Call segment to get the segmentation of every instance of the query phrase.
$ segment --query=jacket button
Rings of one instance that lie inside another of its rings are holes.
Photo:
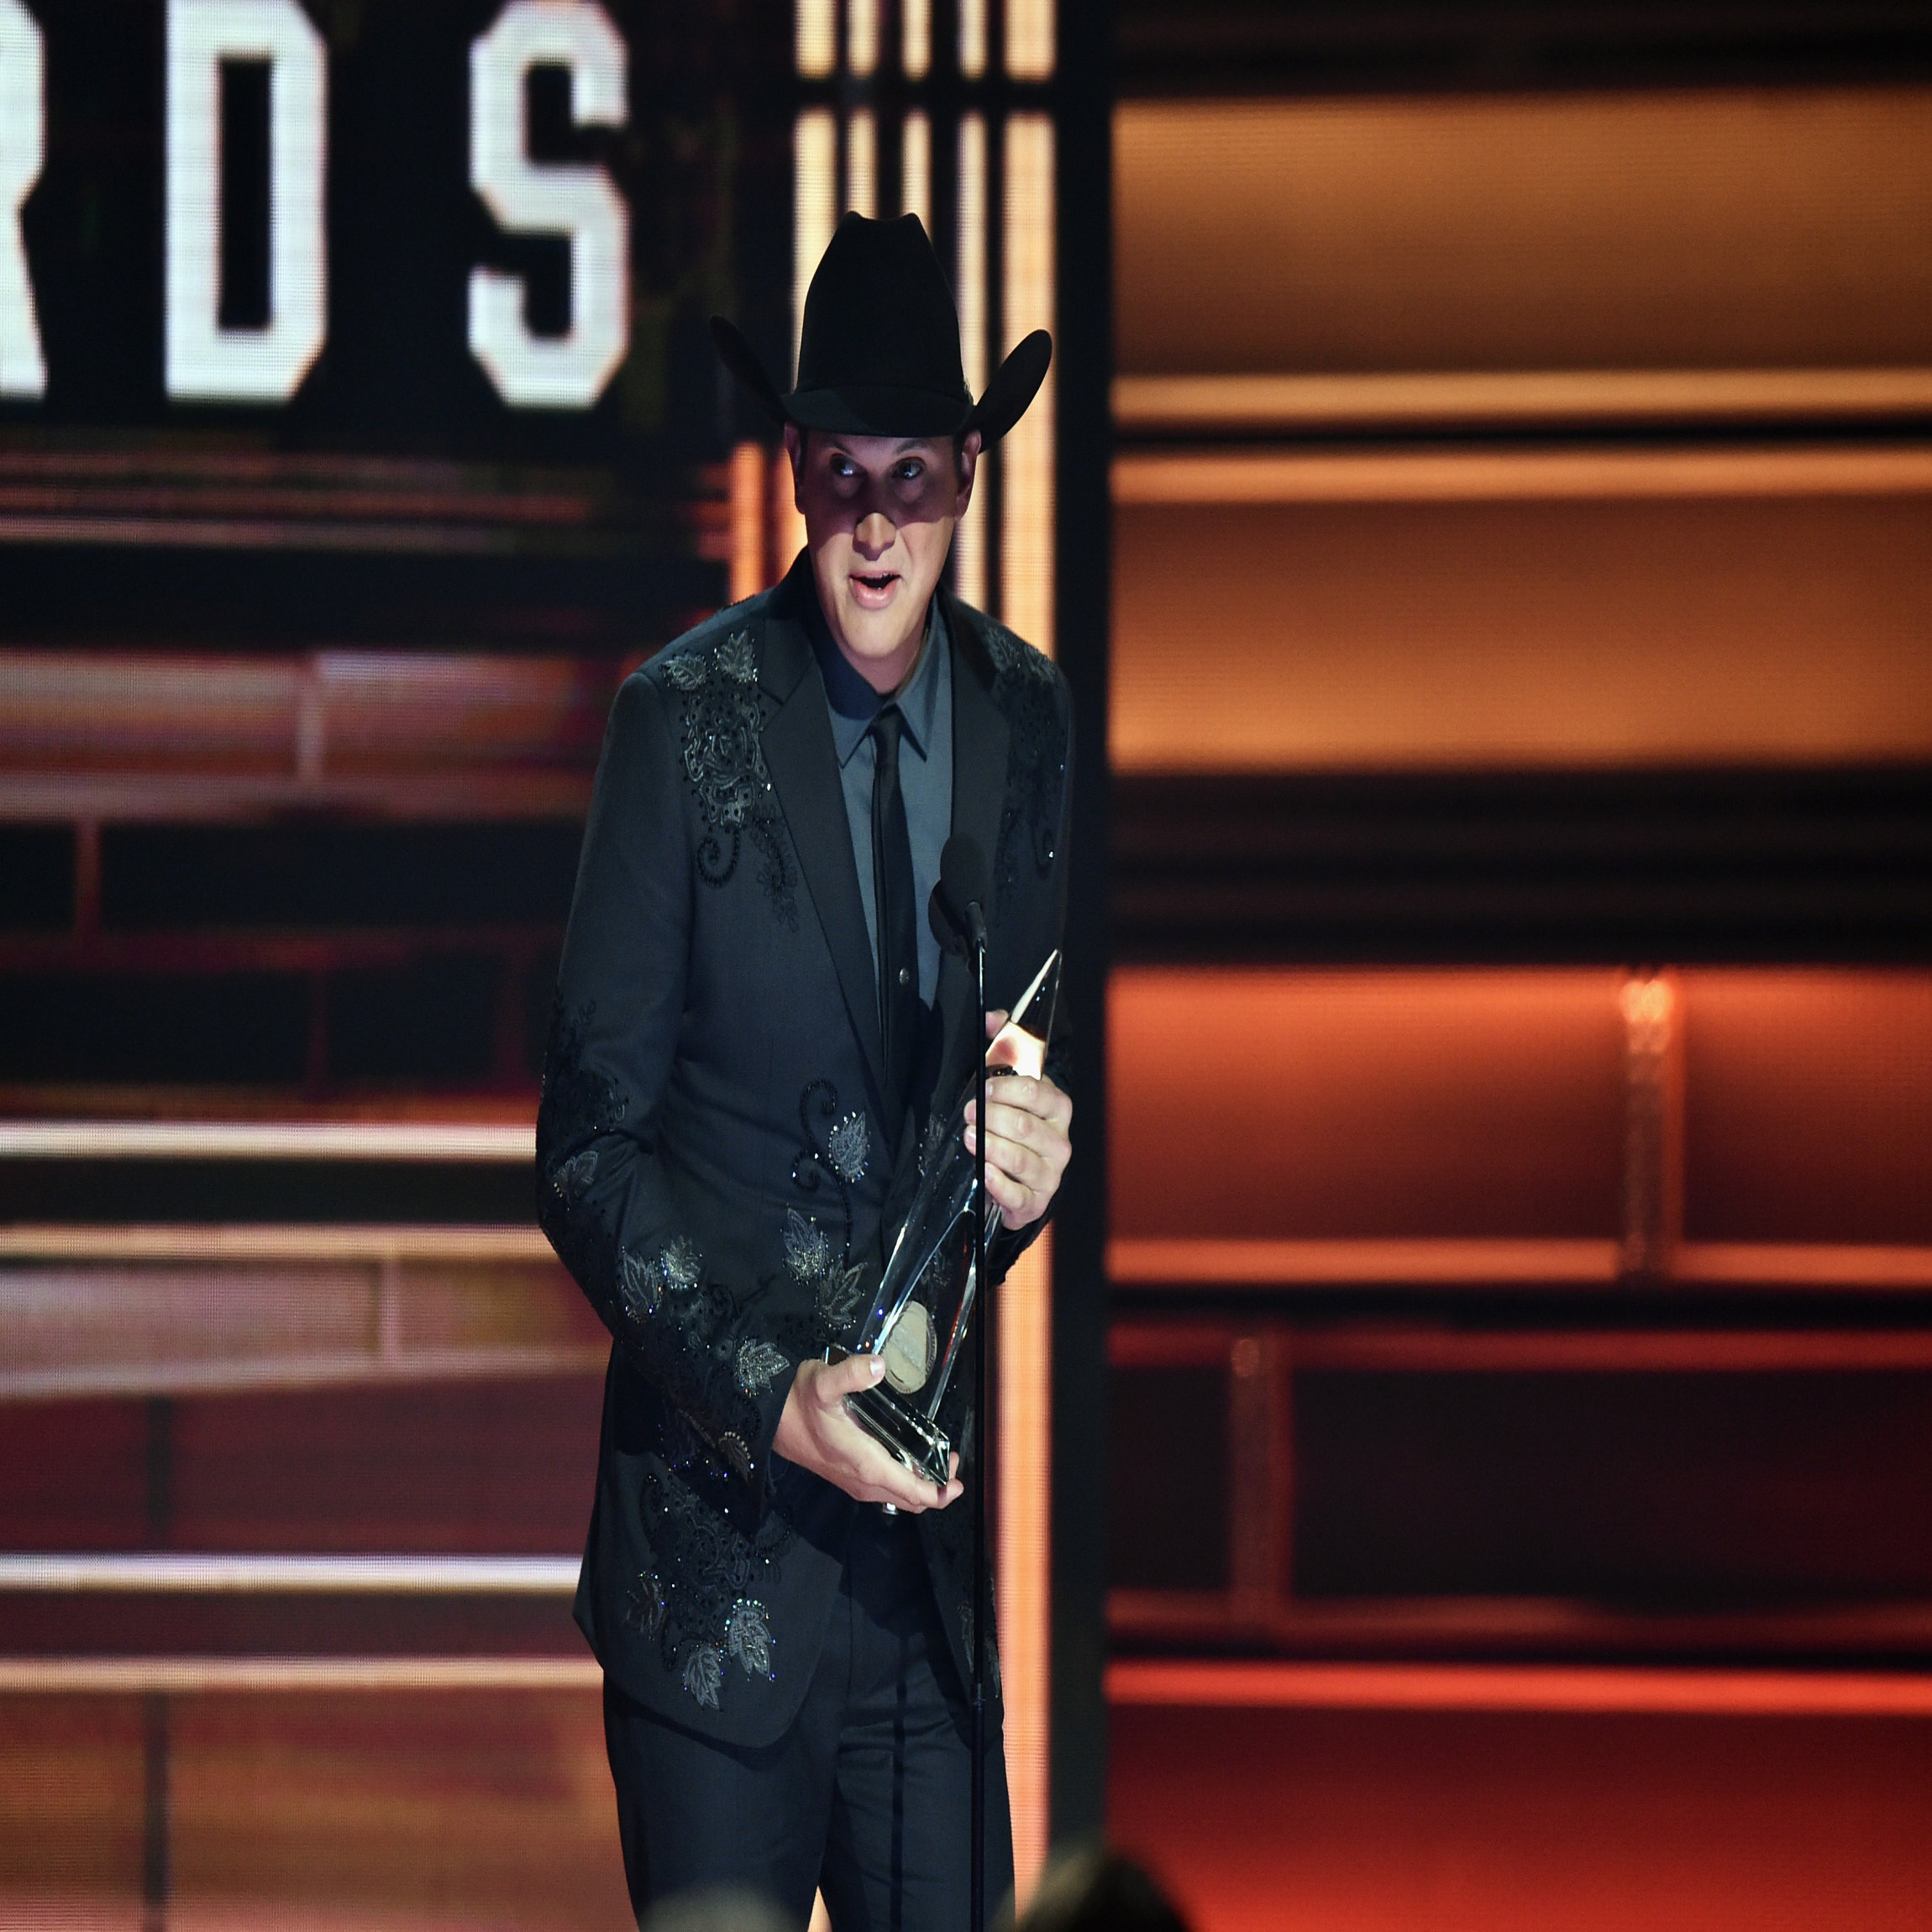
[[[899,984],[902,986],[908,984],[911,978],[910,969],[903,966],[898,971],[897,978]]]

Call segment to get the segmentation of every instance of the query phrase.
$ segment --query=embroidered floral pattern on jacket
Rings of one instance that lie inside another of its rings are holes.
[[[684,1295],[695,1294],[701,1284],[703,1264],[702,1254],[694,1242],[682,1236],[674,1237],[661,1251],[657,1260],[657,1269],[668,1293]]]
[[[675,1473],[648,1471],[643,1478],[641,1504],[655,1562],[633,1586],[627,1613],[633,1627],[659,1641],[665,1669],[676,1674],[685,1693],[706,1709],[720,1709],[727,1659],[738,1665],[748,1679],[774,1677],[776,1641],[770,1626],[769,1601],[776,1593],[778,1561],[794,1534],[778,1510],[767,1510],[748,1535],[739,1525],[753,1506],[727,1495],[700,1495]]]
[[[598,1171],[599,1151],[586,1143],[615,1130],[626,1117],[627,1102],[614,1084],[589,1064],[585,1042],[596,1015],[593,1005],[569,1014],[559,1000],[554,1008],[537,1124],[539,1221],[558,1253],[613,1333],[620,1331],[622,1312],[616,1276],[614,1247],[602,1215],[587,1194]]]
[[[763,1393],[777,1378],[792,1368],[790,1360],[781,1349],[765,1341],[754,1339],[741,1342],[737,1357],[737,1372],[739,1386],[748,1395],[756,1396]]]
[[[619,1249],[619,1285],[623,1307],[633,1322],[643,1322],[655,1315],[666,1296],[695,1295],[702,1285],[702,1256],[696,1243],[685,1236],[675,1236],[654,1255],[647,1257],[627,1247]]]
[[[726,1653],[742,1666],[748,1677],[771,1676],[773,1640],[764,1605],[753,1600],[741,1599],[734,1604],[726,1630]]]
[[[614,1084],[596,1075],[588,1062],[585,1042],[593,1015],[589,1008],[574,1017],[559,1015],[554,1023],[538,1123],[539,1221],[561,1258],[641,1373],[664,1394],[737,1478],[748,1486],[759,1474],[750,1447],[761,1436],[759,1410],[738,1374],[742,1304],[722,1283],[706,1279],[704,1257],[696,1242],[674,1233],[654,1248],[620,1243],[614,1221],[617,1205],[601,1203],[590,1189],[600,1171],[599,1150],[583,1143],[612,1132],[625,1117],[626,1104]]]
[[[759,1412],[737,1371],[741,1343],[733,1335],[743,1310],[730,1290],[687,1267],[695,1258],[701,1269],[695,1243],[673,1242],[661,1252],[657,1267],[664,1287],[656,1320],[649,1328],[631,1331],[647,1371],[741,1483],[750,1483],[756,1473],[749,1446],[759,1434]]]
[[[816,1194],[827,1180],[837,1195],[844,1224],[840,1253],[848,1255],[854,1222],[849,1188],[863,1178],[869,1158],[869,1132],[864,1113],[857,1110],[841,1114],[837,1088],[827,1079],[812,1082],[800,1096],[799,1117],[806,1144],[795,1160],[791,1172],[792,1183],[806,1194]]]
[[[662,1294],[663,1278],[656,1261],[627,1248],[619,1248],[619,1290],[624,1310],[633,1321],[643,1322],[655,1315]]]
[[[559,1197],[568,1200],[583,1193],[595,1178],[599,1156],[593,1147],[559,1163],[551,1174],[551,1185]]]
[[[700,1704],[715,1709],[719,1708],[722,1673],[721,1656],[717,1647],[708,1645],[694,1646],[686,1656],[682,1682],[685,1690]]]
[[[732,633],[716,648],[716,660],[719,669],[732,681],[742,685],[755,685],[759,673],[757,648],[748,632],[741,631]]]
[[[1030,863],[1042,879],[1053,865],[1061,816],[1068,753],[1068,727],[1062,711],[1058,683],[1051,662],[1000,625],[987,618],[982,633],[995,672],[993,701],[1008,720],[1010,736],[1008,780],[995,862],[995,888],[1000,906],[1005,905],[1017,884],[1022,863]]]
[[[815,1315],[824,1341],[843,1341],[864,1307],[864,1295],[860,1268],[845,1266],[818,1226],[795,1209],[787,1210],[784,1241],[787,1268],[795,1283],[810,1294]]]
[[[827,1152],[832,1166],[841,1178],[855,1186],[864,1175],[869,1158],[869,1131],[865,1114],[853,1110],[834,1122],[827,1138]]]
[[[634,1581],[627,1595],[623,1617],[630,1626],[648,1637],[656,1637],[661,1630],[666,1608],[662,1588],[655,1572],[644,1572]]]
[[[696,796],[706,830],[696,853],[698,874],[710,885],[722,887],[735,874],[743,840],[749,838],[760,856],[759,879],[774,911],[789,927],[796,930],[798,917],[795,895],[799,876],[762,751],[763,717],[757,690],[758,652],[750,632],[739,631],[710,645],[667,658],[663,675],[681,699],[681,751],[685,774]]]
[[[784,1245],[788,1269],[801,1286],[814,1289],[832,1267],[833,1258],[829,1242],[814,1222],[794,1207],[787,1210],[784,1235]]]

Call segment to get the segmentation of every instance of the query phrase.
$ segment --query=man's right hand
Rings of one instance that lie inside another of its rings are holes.
[[[844,1404],[847,1395],[876,1383],[884,1373],[884,1362],[876,1356],[858,1353],[832,1364],[808,1357],[799,1364],[773,1441],[775,1452],[810,1470],[862,1502],[891,1504],[911,1515],[948,1505],[962,1494],[956,1454],[952,1460],[953,1479],[942,1488],[917,1477],[850,1418]]]

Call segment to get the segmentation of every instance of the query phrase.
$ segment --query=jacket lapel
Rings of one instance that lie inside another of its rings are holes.
[[[767,605],[760,687],[779,706],[761,734],[764,757],[837,977],[851,1023],[864,1051],[876,1110],[885,1119],[883,1053],[873,952],[868,935],[823,685],[802,621],[795,613],[801,567],[797,564]]]
[[[995,855],[1005,793],[1010,727],[990,697],[991,668],[973,614],[948,591],[940,592],[952,649],[953,739],[953,832],[972,837],[991,866]],[[935,1098],[937,1105],[950,1105],[971,1068],[976,1016],[972,972],[967,958],[950,953],[942,955],[937,994],[945,1053]]]

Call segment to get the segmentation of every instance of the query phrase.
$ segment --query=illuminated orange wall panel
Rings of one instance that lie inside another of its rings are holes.
[[[1932,494],[1658,500],[1125,502],[1117,507],[1110,736],[1116,767],[1131,772],[1912,759],[1932,754]]]
[[[1617,1232],[1623,1126],[1622,1040],[1615,974],[1603,971],[1437,973],[1142,969],[1116,971],[1110,988],[1112,1231],[1116,1237],[1195,1236],[1266,1238],[1430,1236],[1610,1238]]]
[[[1932,1888],[1932,1738],[1924,1723],[1895,1719],[1520,1713],[1122,1709],[1110,1716],[1110,1829],[1173,1884],[1203,1932],[1520,1932],[1719,1931],[1721,1928],[1850,1927],[1876,1932],[1923,1928]]]
[[[260,1900],[298,1899],[320,1916],[369,1917],[374,1912],[539,1928],[625,1924],[628,1918],[596,1693],[183,1699],[176,1722],[174,1788],[176,1892],[181,1920]]]
[[[0,1785],[7,1800],[0,1810],[0,1878],[10,1923],[81,1927],[89,1921],[73,1903],[79,1898],[104,1907],[100,1920],[130,1928],[138,1924],[142,1874],[144,1792],[143,1717],[139,1700],[54,1698],[0,1699]]]
[[[1590,1240],[1617,1236],[1622,1205],[1627,1038],[1618,997],[1623,974],[1593,969],[1142,968],[1117,969],[1110,983],[1111,1228],[1116,1239],[1248,1241],[1453,1237]],[[1689,969],[1673,974],[1683,1069],[1683,1192],[1685,1237],[1704,1242],[1932,1246],[1932,975],[1901,970]]]
[[[0,1465],[7,1473],[0,1491],[0,1549],[118,1550],[139,1546],[145,1537],[147,1418],[139,1401],[110,1403],[77,1401],[0,1405]]]
[[[596,1691],[569,1693],[184,1697],[170,1701],[172,1895],[165,1923],[176,1928],[519,1926],[542,1929],[624,1924],[628,1918]],[[0,1704],[0,1757],[8,1800],[0,1819],[0,1881],[7,1888],[8,1923],[82,1927],[142,1924],[144,1730],[139,1700],[121,1698],[14,1697]]]
[[[1932,86],[1543,91],[1124,102],[1116,113],[1116,428],[1110,754],[1127,787],[1144,958],[1274,945],[1306,958],[1390,957],[1289,930],[1284,906],[1367,906],[1427,957],[1485,956],[1508,892],[1468,885],[1452,820],[1436,875],[1425,799],[1481,795],[1497,815],[1484,862],[1567,906],[1557,840],[1578,839],[1574,900],[1599,912],[1591,969],[1121,968],[1110,989],[1113,1443],[1110,1830],[1173,1883],[1199,1932],[1923,1926],[1932,1887],[1924,1289],[1932,1281],[1932,975],[1849,969],[1685,967],[1692,957],[1899,958],[1924,921],[1912,863],[1932,721]],[[1401,864],[1375,871],[1376,807],[1386,797],[1406,801]],[[1187,801],[1203,870],[1187,887],[1159,803]],[[1695,801],[1733,784],[1761,816],[1722,822]],[[1537,820],[1571,799],[1605,834]],[[1643,951],[1704,917],[1720,937]],[[1204,800],[1236,814],[1217,847]]]
[[[1684,1005],[1686,1233],[1693,1240],[1932,1244],[1932,979],[1906,973],[1703,971],[1687,978]]]
[[[1734,90],[1494,98],[1122,103],[1116,115],[1116,350],[1123,371],[1352,370],[1855,365],[1932,361],[1932,90]]]
[[[171,1398],[167,1412],[165,1495],[149,1495],[150,1421],[144,1397],[0,1405],[0,1549],[138,1550],[560,1553],[576,1551],[590,1516],[602,1381],[596,1377],[522,1377]]]

